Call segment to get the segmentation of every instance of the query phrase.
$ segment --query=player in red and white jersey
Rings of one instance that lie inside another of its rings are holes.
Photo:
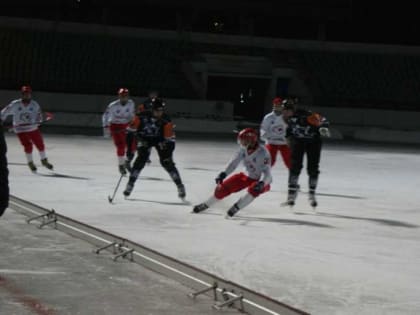
[[[130,150],[133,148],[127,148],[127,143],[126,138],[127,128],[134,117],[135,113],[135,104],[129,97],[129,92],[127,88],[120,88],[118,91],[118,99],[109,104],[103,116],[102,120],[104,131],[104,136],[107,137],[112,136],[116,148],[118,159],[119,170],[122,175],[126,175],[125,158],[125,153],[126,149]]]
[[[292,106],[287,101],[283,101],[280,97],[273,98],[273,111],[264,117],[260,127],[260,136],[265,141],[267,150],[269,151],[271,158],[271,164],[274,165],[276,161],[277,152],[280,152],[284,163],[288,169],[290,169],[291,163],[291,152],[286,139],[287,120],[293,113],[293,109],[289,107]]]
[[[241,209],[248,205],[257,197],[261,194],[268,191],[272,181],[270,156],[266,148],[258,143],[258,135],[257,131],[251,128],[246,128],[239,132],[238,137],[238,141],[240,148],[231,160],[223,172],[220,173],[215,180],[217,185],[213,195],[207,201],[193,207],[193,212],[198,213],[207,209],[217,201],[229,196],[230,194],[247,188],[247,193],[238,200],[227,212],[227,217],[232,217]],[[236,169],[240,162],[244,164],[247,174],[240,172],[227,177],[230,174]]]
[[[1,118],[3,121],[9,116],[13,116],[13,127],[24,149],[29,167],[34,173],[37,169],[33,161],[32,150],[33,152],[33,144],[38,149],[42,165],[49,169],[53,169],[53,165],[49,163],[46,155],[44,141],[41,133],[38,127],[42,122],[42,114],[40,106],[36,101],[32,99],[32,90],[30,86],[22,86],[21,89],[22,97],[13,101],[1,111]]]

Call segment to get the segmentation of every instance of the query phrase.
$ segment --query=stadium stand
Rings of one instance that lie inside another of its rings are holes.
[[[179,41],[173,40],[160,40],[140,38],[116,37],[104,35],[79,34],[9,29],[0,29],[0,70],[2,74],[0,78],[0,86],[4,89],[14,89],[24,83],[31,83],[35,89],[42,91],[97,94],[105,94],[115,90],[120,86],[127,86],[133,94],[146,95],[149,90],[158,90],[167,97],[196,98],[194,91],[182,72],[179,59],[181,46]]]

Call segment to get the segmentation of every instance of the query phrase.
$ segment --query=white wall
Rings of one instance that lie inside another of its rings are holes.
[[[334,139],[350,138],[371,141],[399,142],[412,143],[420,143],[420,112],[400,111],[350,108],[315,107],[311,109],[324,115],[330,120],[332,133]],[[34,91],[33,96],[40,104],[44,111],[50,111],[55,113],[55,118],[47,125],[63,127],[101,128],[101,116],[108,103],[117,97],[110,95],[88,95],[39,92]],[[231,133],[238,123],[233,121],[233,104],[226,102],[194,100],[168,99],[167,111],[173,117],[179,131],[207,133]],[[20,97],[19,91],[0,90],[0,108],[4,107],[12,100]],[[132,96],[135,102],[140,103],[145,97]]]

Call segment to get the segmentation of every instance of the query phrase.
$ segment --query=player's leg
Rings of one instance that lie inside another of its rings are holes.
[[[147,145],[149,144],[143,143],[138,148],[137,158],[135,160],[133,164],[132,170],[130,174],[129,180],[123,193],[125,196],[129,196],[131,193],[134,187],[136,181],[141,172],[145,165],[148,158],[149,158],[151,151],[151,147]]]
[[[307,158],[307,171],[309,178],[309,199],[311,206],[316,207],[317,205],[316,197],[315,197],[319,174],[319,167],[321,152],[322,144],[321,140],[317,139],[307,144],[307,150],[306,148]]]
[[[31,141],[35,146],[39,152],[40,157],[42,165],[47,168],[51,170],[53,169],[53,165],[49,162],[47,156],[46,157],[45,146],[44,141],[41,133],[39,129],[38,129],[29,133],[29,135],[31,139]]]
[[[122,175],[126,175],[125,161],[126,139],[126,125],[122,124],[111,124],[110,129],[112,138],[115,146],[118,159],[118,167],[119,171]]]
[[[131,131],[128,131],[126,135],[126,158],[125,165],[127,170],[130,171],[131,171],[131,162],[133,159],[135,154],[136,148],[136,144],[135,133]]]
[[[185,198],[186,194],[185,189],[181,177],[173,159],[173,152],[175,149],[175,142],[171,141],[161,145],[157,145],[156,148],[159,157],[160,163],[162,166],[168,173],[173,181],[176,185],[178,190],[178,196],[181,198]]]
[[[280,145],[279,147],[280,153],[282,157],[284,163],[287,168],[290,169],[291,167],[291,151],[289,146],[287,145]]]
[[[256,185],[258,184],[258,181],[249,178],[248,181],[249,182],[248,189],[247,193],[243,196],[228,210],[227,214],[228,218],[233,216],[241,209],[242,209],[247,206],[256,198],[263,193],[264,193],[270,190],[270,185],[265,185],[264,187],[256,189]]]
[[[266,148],[268,151],[270,155],[271,159],[271,166],[275,166],[274,165],[276,161],[277,152],[279,148],[279,146],[271,144],[266,144]]]
[[[239,191],[249,186],[250,185],[248,176],[242,173],[238,173],[231,176],[226,179],[221,183],[217,185],[213,194],[208,200],[193,207],[193,213],[197,213],[205,210],[211,206],[218,201],[230,195],[231,193]]]
[[[18,138],[22,146],[23,146],[28,165],[31,170],[31,171],[35,172],[37,169],[33,161],[33,157],[32,153],[33,149],[33,145],[30,139],[28,132],[20,132],[22,133],[17,133]]]
[[[292,206],[295,202],[297,195],[299,187],[298,182],[300,173],[303,166],[303,161],[305,146],[305,142],[302,140],[292,139],[290,143],[291,155],[291,166],[289,170],[288,187],[288,194],[287,203]]]

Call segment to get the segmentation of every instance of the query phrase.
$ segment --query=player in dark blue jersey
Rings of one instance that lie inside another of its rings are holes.
[[[300,173],[303,166],[303,160],[305,153],[307,158],[307,170],[309,178],[309,200],[312,207],[317,207],[317,202],[315,196],[319,173],[319,167],[322,144],[321,136],[329,136],[329,123],[326,118],[317,113],[304,109],[294,109],[294,114],[288,120],[288,126],[286,134],[291,150],[291,167],[289,172],[288,189],[288,194],[287,205],[294,206],[299,188],[298,182]],[[283,105],[288,107],[287,102]]]
[[[151,151],[153,147],[157,150],[161,164],[168,173],[178,188],[178,196],[183,199],[186,194],[185,189],[178,171],[173,160],[173,152],[175,148],[175,138],[173,130],[173,124],[170,118],[164,111],[165,103],[158,98],[153,101],[151,110],[138,113],[130,126],[135,132],[137,140],[137,157],[134,162],[126,188],[123,193],[125,196],[129,196],[140,173],[149,159]]]

